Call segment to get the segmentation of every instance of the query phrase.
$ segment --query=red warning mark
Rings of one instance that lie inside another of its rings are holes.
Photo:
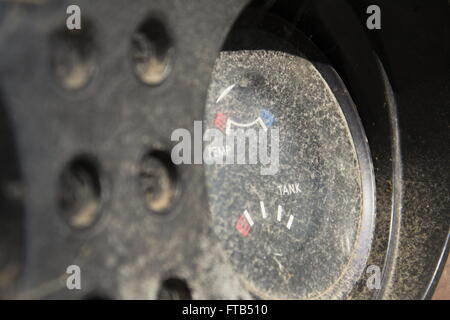
[[[217,128],[223,132],[225,132],[226,126],[228,119],[226,115],[222,113],[216,113],[216,116],[214,120],[214,124]]]
[[[248,237],[249,234],[251,230],[251,228],[246,218],[245,218],[243,214],[237,221],[235,226],[236,230],[240,232],[243,237]]]

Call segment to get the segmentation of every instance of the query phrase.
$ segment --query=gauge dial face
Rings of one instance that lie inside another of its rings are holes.
[[[311,62],[303,58],[279,52],[258,50],[248,51],[222,52],[216,63],[209,91],[205,115],[205,127],[223,134],[223,143],[211,138],[204,143],[205,154],[213,155],[215,160],[204,166],[212,225],[233,268],[250,291],[260,298],[296,299],[330,297],[329,292],[336,292],[336,287],[343,278],[351,282],[360,270],[349,277],[346,270],[354,269],[352,256],[358,253],[357,242],[360,232],[363,207],[363,194],[358,156],[346,118],[330,87]]]

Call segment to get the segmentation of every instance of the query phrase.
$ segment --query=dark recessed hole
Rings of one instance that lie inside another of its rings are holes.
[[[167,213],[172,204],[177,191],[177,173],[176,168],[172,161],[169,153],[164,151],[152,151],[144,156],[141,160],[139,171],[139,183],[144,195],[147,207],[152,211],[158,213]]]
[[[51,66],[58,83],[64,88],[68,90],[75,90],[80,89],[86,86],[92,77],[96,68],[95,57],[96,52],[92,25],[84,19],[81,30],[68,30],[64,25],[64,28],[53,33],[50,39],[51,51]]]
[[[165,26],[160,20],[154,18],[150,18],[140,25],[133,35],[131,41],[131,57],[134,69],[137,75],[141,81],[149,85],[155,85],[159,84],[165,80],[170,72],[173,52],[173,42]]]
[[[98,166],[95,161],[86,156],[81,156],[70,162],[63,171],[60,178],[59,197],[58,201],[62,216],[72,227],[79,229],[90,227],[95,223],[99,215],[101,203],[101,184]]]
[[[157,298],[160,300],[192,300],[191,292],[185,280],[177,278],[170,278],[163,281],[160,288]]]

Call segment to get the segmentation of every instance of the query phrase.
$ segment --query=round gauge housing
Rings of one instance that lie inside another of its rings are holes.
[[[325,65],[320,66],[321,72],[306,58],[277,51],[263,50],[223,51],[216,62],[209,91],[205,115],[205,132],[204,155],[207,160],[205,171],[212,225],[231,264],[247,288],[257,297],[282,299],[341,298],[346,295],[363,271],[371,244],[374,215],[374,200],[373,173],[368,146],[359,118],[343,84],[333,70]]]

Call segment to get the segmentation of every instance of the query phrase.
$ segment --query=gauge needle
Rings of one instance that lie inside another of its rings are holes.
[[[280,271],[282,271],[284,269],[282,265],[278,259],[277,260],[276,256],[273,256],[274,261],[278,264]]]
[[[236,84],[234,84],[228,87],[222,92],[218,98],[217,97],[216,103],[220,102],[230,91],[234,88]]]

